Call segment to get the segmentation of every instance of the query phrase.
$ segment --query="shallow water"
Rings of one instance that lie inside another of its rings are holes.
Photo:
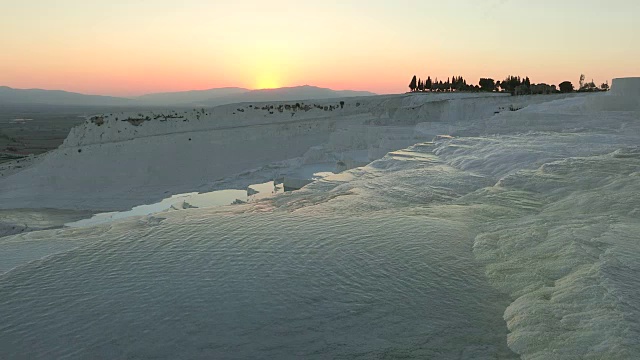
[[[471,222],[416,214],[416,206],[430,198],[419,194],[429,189],[411,186],[407,181],[423,178],[437,188],[444,175],[430,145],[395,154],[382,162],[396,163],[396,170],[369,168],[370,175],[353,178],[354,172],[334,175],[304,190],[240,206],[172,211],[92,227],[51,230],[0,239],[0,250],[10,256],[20,249],[18,243],[35,251],[48,243],[56,254],[21,265],[0,277],[0,317],[6,320],[0,326],[0,357],[49,358],[53,357],[214,358],[488,358],[515,358],[506,345],[507,328],[501,316],[510,299],[493,289],[472,252],[475,230]],[[329,189],[347,178],[358,188],[381,191],[355,197]],[[374,196],[380,201],[395,199],[376,211],[362,211],[361,200],[372,206]],[[449,183],[478,178],[450,170],[444,172]],[[395,189],[384,188],[379,182],[394,181]],[[460,191],[469,192],[485,183],[481,181]]]
[[[223,216],[188,210],[184,218],[165,220],[157,226],[143,226],[133,222],[111,229],[74,250],[20,267],[1,278],[0,327],[0,356],[7,358],[112,357],[121,358],[358,358],[389,357],[490,358],[508,356],[505,326],[500,316],[508,301],[491,288],[470,252],[470,234],[464,225],[402,214],[366,217],[285,216],[272,214]],[[85,242],[88,235],[78,231],[75,236]]]

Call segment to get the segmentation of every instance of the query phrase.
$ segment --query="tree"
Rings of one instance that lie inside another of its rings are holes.
[[[425,83],[425,90],[432,90],[432,81],[429,75]]]
[[[493,91],[495,88],[496,87],[495,82],[493,79],[489,78],[481,78],[479,82],[479,86],[480,86],[482,91]]]
[[[409,87],[411,90],[411,92],[414,92],[416,90],[417,86],[417,77],[414,75],[409,85]]]
[[[588,83],[585,84],[585,89],[588,91],[597,91],[598,89],[597,85],[595,83],[592,78],[592,81]]]
[[[512,93],[514,93],[516,87],[522,84],[521,78],[519,77],[512,76],[508,76],[505,80],[501,82],[501,88],[506,91]]]
[[[579,80],[579,90],[582,90],[584,87],[585,75],[583,74],[581,74]]]
[[[498,90],[499,90],[500,87],[501,89],[501,82],[499,81],[498,80],[495,84],[495,89]]]
[[[462,76],[454,76],[452,83],[452,87],[457,91],[463,91],[467,89],[467,87],[466,82]]]
[[[574,87],[572,83],[569,81],[565,81],[559,84],[559,86],[560,92],[565,93],[569,93],[574,91]]]

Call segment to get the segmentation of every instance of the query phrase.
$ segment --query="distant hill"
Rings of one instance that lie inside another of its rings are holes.
[[[345,90],[341,91],[305,85],[301,86],[272,89],[252,90],[232,87],[178,92],[156,93],[129,98],[82,94],[58,90],[26,89],[14,89],[0,85],[0,105],[46,105],[69,106],[97,106],[104,107],[115,106],[119,107],[128,106],[143,107],[192,106],[214,106],[226,104],[246,102],[283,101],[319,99],[362,96],[376,95],[370,92]]]
[[[326,99],[346,97],[368,96],[377,95],[371,92],[346,90],[340,91],[312,86],[305,85],[294,87],[286,87],[274,89],[251,90],[243,93],[215,98],[200,102],[198,105],[205,106],[219,105],[236,103],[249,102],[282,101],[304,100],[315,99]]]
[[[102,106],[123,106],[132,105],[130,99],[106,96],[94,95],[88,95],[58,90],[26,89],[15,89],[4,86],[0,86],[0,105],[4,104],[9,105],[63,105],[67,106],[71,105]]]
[[[248,92],[249,89],[233,87],[228,87],[224,88],[217,88],[205,90],[195,90],[178,92],[154,93],[140,96],[132,99],[138,104],[145,105],[159,105],[163,106],[168,104],[173,105],[189,105],[222,97],[236,95]]]

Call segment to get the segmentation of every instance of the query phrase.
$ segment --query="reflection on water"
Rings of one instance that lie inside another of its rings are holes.
[[[65,224],[65,226],[72,227],[83,227],[103,224],[136,216],[143,216],[170,210],[179,210],[193,208],[204,208],[228,205],[235,203],[241,203],[252,202],[267,198],[284,191],[282,184],[278,184],[272,181],[264,183],[251,185],[245,190],[222,190],[204,193],[197,193],[197,192],[174,195],[159,202],[153,204],[137,206],[128,211],[100,213],[95,215],[91,218]]]
[[[332,164],[323,163],[302,165],[285,177],[275,181],[249,185],[246,190],[230,189],[201,193],[196,192],[173,195],[156,203],[137,206],[127,211],[99,213],[90,218],[64,224],[68,227],[84,227],[102,224],[137,216],[144,216],[170,210],[180,210],[192,208],[205,208],[235,204],[249,203],[268,198],[285,191],[286,181],[306,181],[305,183],[321,179],[334,174],[331,170],[336,167]]]

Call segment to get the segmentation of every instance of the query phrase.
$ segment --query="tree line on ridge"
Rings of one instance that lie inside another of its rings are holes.
[[[580,92],[607,91],[609,88],[608,82],[601,84],[600,87],[596,86],[593,80],[588,83],[584,83],[584,75],[581,74],[579,88],[576,90],[570,81],[565,81],[556,86],[543,83],[537,84],[533,84],[528,76],[524,77],[508,75],[503,81],[496,81],[491,78],[480,78],[477,85],[468,83],[462,76],[453,76],[444,81],[437,78],[433,79],[429,76],[423,80],[414,75],[409,85],[410,92],[503,92],[516,95],[542,94]]]

